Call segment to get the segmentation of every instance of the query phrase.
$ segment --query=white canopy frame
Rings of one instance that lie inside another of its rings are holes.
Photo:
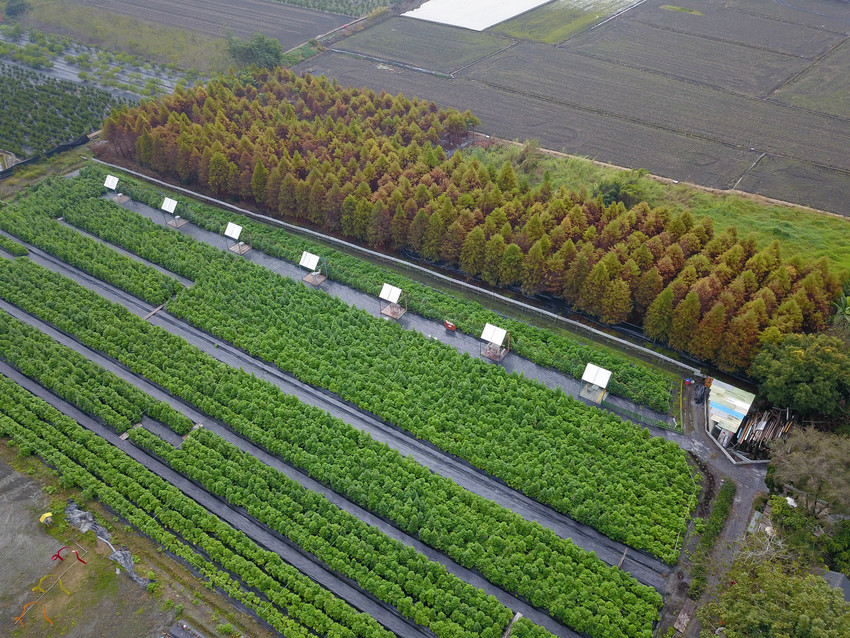
[[[408,299],[407,293],[400,288],[387,283],[384,283],[379,294],[379,302],[380,314],[396,320],[400,319],[407,311]]]
[[[511,335],[507,330],[489,323],[486,323],[481,335],[480,350],[480,356],[500,363],[507,355],[510,350],[511,344]]]

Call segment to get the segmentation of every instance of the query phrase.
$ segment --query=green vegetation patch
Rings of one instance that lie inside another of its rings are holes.
[[[231,598],[244,604],[277,631],[293,638],[308,638],[317,634],[388,638],[392,635],[370,617],[357,611],[286,563],[276,553],[264,550],[242,533],[225,523],[123,452],[34,396],[4,376],[0,375],[0,437],[9,437],[21,455],[36,454],[60,474],[63,487],[80,487],[84,499],[96,498],[152,540],[196,569],[202,578],[219,587]],[[93,587],[108,590],[116,585],[110,577],[93,582]]]
[[[714,219],[715,228],[721,229],[736,225],[740,236],[753,235],[761,248],[779,239],[786,254],[799,254],[812,258],[826,257],[844,271],[850,272],[850,220],[839,216],[815,212],[791,205],[774,204],[740,194],[714,192],[685,184],[662,183],[646,175],[635,177],[643,198],[653,207],[666,207],[675,212],[687,210],[698,220],[708,216]],[[527,176],[532,183],[540,181],[547,172],[555,187],[562,185],[571,190],[587,189],[592,190],[604,181],[615,179],[631,179],[633,174],[627,170],[603,166],[585,158],[557,156],[533,152],[523,154],[523,148],[512,145],[493,145],[485,151],[476,151],[476,156],[488,165],[501,166],[504,161],[512,161],[519,165],[518,171]]]
[[[0,311],[0,351],[3,359],[54,393],[75,404],[85,412],[101,420],[119,433],[126,432],[132,425],[141,422],[143,414],[164,423],[179,434],[185,434],[191,430],[193,424],[189,418],[175,410],[168,404],[156,400],[112,373],[95,364],[82,355],[55,341],[35,328]]]
[[[446,73],[456,70],[509,45],[510,41],[492,34],[472,31],[410,18],[396,17],[382,22],[337,44],[337,48],[387,60],[399,62]]]
[[[104,12],[98,8],[82,5],[71,0],[31,0],[32,8],[21,21],[26,25],[67,35],[79,40],[114,51],[124,52],[148,60],[176,66],[182,69],[196,69],[202,73],[226,69],[228,64],[224,38],[214,37],[181,28],[164,26],[133,17]]]
[[[48,150],[60,144],[99,129],[105,116],[114,108],[124,102],[103,90],[49,77],[43,74],[6,64],[0,64],[0,148],[23,158]]]
[[[554,1],[494,26],[489,30],[520,39],[531,40],[551,44],[558,44],[581,32],[633,3],[632,0],[554,0]]]
[[[701,16],[705,14],[699,11],[694,9],[677,6],[671,5],[662,5],[658,8],[665,10],[683,12],[688,14]]]
[[[311,9],[355,17],[362,17],[370,14],[390,5],[395,4],[399,0],[274,0],[285,4],[303,7]]]
[[[107,246],[83,235],[53,219],[50,215],[60,217],[63,211],[79,204],[80,189],[67,180],[57,180],[51,189],[39,189],[32,195],[5,207],[0,218],[0,228],[5,231],[54,255],[74,266],[98,278],[117,286],[154,305],[161,305],[182,287],[180,283],[150,266],[134,260],[113,250]],[[90,211],[103,210],[112,206],[109,202],[94,197],[85,202]]]
[[[26,259],[0,263],[0,295],[81,339],[84,343],[122,361],[135,371],[207,412],[339,492],[387,519],[502,587],[526,597],[537,607],[544,607],[564,623],[598,638],[611,635],[645,638],[650,635],[662,601],[660,594],[615,567],[608,567],[591,553],[581,550],[544,527],[528,521],[488,500],[477,497],[322,411],[300,403],[270,383],[213,359],[185,342],[61,276],[48,271]],[[217,267],[229,263],[249,273],[253,265],[220,250]],[[650,473],[660,489],[670,487],[676,478],[658,468]],[[641,501],[652,504],[660,515],[668,513],[669,501],[648,496]],[[648,433],[619,424],[619,432],[649,440]],[[669,444],[657,438],[647,443],[658,451],[674,453]],[[634,465],[656,462],[655,453],[637,455]],[[630,492],[631,483],[613,481],[608,475],[604,483]],[[672,455],[681,460],[686,474],[689,470],[679,449]],[[619,503],[635,501],[624,495]],[[595,490],[588,486],[584,489],[592,497]],[[185,235],[164,231],[186,240]],[[88,314],[85,325],[78,320]]]
[[[330,277],[347,285],[376,296],[385,282],[400,287],[408,293],[409,309],[423,316],[441,321],[448,318],[464,333],[477,336],[488,322],[500,325],[511,332],[512,351],[536,363],[563,371],[579,379],[588,363],[593,363],[614,372],[610,385],[611,392],[662,413],[668,412],[670,397],[670,384],[679,377],[595,343],[591,343],[561,329],[551,330],[510,318],[475,301],[440,291],[382,266],[372,264],[279,228],[256,222],[248,218],[171,193],[186,206],[185,213],[192,222],[220,234],[230,220],[242,225],[254,248],[297,264],[303,250],[323,255],[333,266]],[[135,199],[157,207],[162,193],[125,175],[121,187]],[[91,167],[86,169],[86,177],[98,176],[93,178],[98,185],[103,182],[104,169]]]
[[[0,235],[0,249],[14,256],[24,256],[28,254],[27,248],[17,242],[10,239],[4,235]]]
[[[723,529],[732,507],[737,488],[733,481],[728,480],[721,486],[710,515],[707,521],[703,522],[696,548],[692,558],[693,563],[692,580],[689,590],[689,596],[695,600],[699,599],[707,584],[708,568],[708,562],[716,541]]]
[[[312,553],[380,598],[432,628],[442,638],[479,638],[483,635],[500,636],[512,613],[485,593],[448,573],[445,568],[363,522],[273,468],[244,453],[211,432],[200,431],[185,441],[179,451],[141,427],[130,434],[132,440],[169,463],[172,467],[238,507],[246,508],[249,514]],[[32,327],[0,312],[0,355],[10,363],[89,414],[94,414],[119,431],[125,431],[141,418],[141,407],[159,406],[155,415],[169,414],[176,418],[165,420],[179,435],[188,432],[193,425],[188,419],[65,346],[59,344]],[[449,616],[458,607],[469,611],[454,616],[452,621],[440,620],[440,615]],[[382,563],[387,569],[379,574],[372,568]],[[357,551],[347,550],[349,542],[357,545]],[[328,538],[327,529],[339,530]],[[137,413],[125,419],[128,409]],[[409,593],[415,601],[404,600]]]
[[[677,540],[693,505],[691,473],[677,445],[649,437],[649,432],[538,384],[457,352],[454,348],[374,317],[325,294],[246,262],[228,258],[219,250],[156,226],[144,217],[118,207],[94,216],[80,206],[63,211],[67,221],[195,281],[193,288],[183,290],[168,306],[170,312],[296,375],[304,381],[322,387],[480,467],[535,498],[601,530],[605,534],[675,562]],[[215,310],[234,283],[251,302]],[[624,506],[624,488],[659,496]],[[635,462],[640,458],[653,458],[653,469]],[[585,446],[605,448],[600,459]],[[447,392],[446,379],[452,379],[454,391]],[[523,439],[522,450],[509,442]],[[345,380],[359,378],[355,386]]]
[[[845,41],[791,82],[783,86],[770,97],[791,105],[809,109],[844,118],[850,113],[850,93],[846,90],[850,82],[850,44]]]

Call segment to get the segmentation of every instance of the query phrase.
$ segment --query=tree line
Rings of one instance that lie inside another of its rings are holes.
[[[338,82],[279,69],[221,78],[204,87],[177,90],[174,95],[113,113],[103,130],[117,152],[155,171],[221,196],[255,203],[276,217],[293,219],[380,249],[411,250],[426,259],[456,267],[493,285],[518,286],[527,294],[550,293],[607,323],[640,322],[648,336],[730,371],[746,370],[762,341],[778,341],[784,333],[822,331],[831,313],[831,303],[841,289],[840,278],[825,258],[814,262],[799,255],[783,255],[779,242],[760,248],[752,237],[739,237],[734,226],[718,232],[708,217],[697,222],[688,211],[676,213],[641,202],[629,208],[621,202],[555,187],[546,179],[532,188],[508,162],[495,169],[457,152],[448,157],[444,150],[464,140],[468,125],[477,121],[472,114],[438,108],[433,102],[341,86]]]

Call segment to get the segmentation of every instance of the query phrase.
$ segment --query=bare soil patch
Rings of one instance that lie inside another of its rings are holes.
[[[850,53],[850,38],[812,65],[796,78],[771,95],[772,99],[788,104],[836,116],[847,120],[850,116]]]
[[[0,570],[0,636],[87,638],[98,636],[160,636],[178,617],[208,636],[217,635],[216,625],[230,622],[240,634],[254,638],[269,638],[271,633],[234,608],[227,599],[205,587],[204,583],[129,526],[122,525],[97,502],[84,503],[77,489],[67,490],[59,487],[58,478],[36,457],[20,457],[4,438],[0,443],[0,552],[3,557]],[[83,534],[65,523],[63,509],[67,498],[73,498],[110,530],[114,547],[127,547],[134,557],[137,573],[158,583],[153,593],[131,581],[123,569],[116,574],[117,564],[107,558],[112,551],[91,532]],[[13,623],[26,603],[37,599],[42,593],[31,591],[43,576],[44,606],[34,604],[23,618],[24,626]],[[68,549],[63,552],[64,561],[52,561],[51,556],[65,544],[77,549],[86,564],[78,563]],[[54,524],[49,530],[39,525],[38,518],[46,507],[54,513]],[[65,591],[58,585],[59,574]],[[44,619],[43,611],[53,624]]]
[[[804,161],[816,158],[821,165],[850,171],[850,156],[845,152],[850,146],[850,127],[838,127],[832,118],[681,81],[653,72],[646,72],[532,43],[521,43],[509,50],[491,57],[463,71],[462,75],[508,91],[517,91],[527,96],[554,101],[647,124],[652,126],[731,145],[737,145]]]
[[[846,3],[844,0],[764,0],[725,0],[724,6],[739,12],[795,24],[812,27],[818,29],[824,29],[841,34],[850,34],[850,18],[848,18]]]
[[[4,557],[0,563],[0,608],[2,612],[0,622],[4,627],[9,627],[27,602],[36,598],[30,591],[31,587],[54,567],[51,556],[60,547],[38,522],[40,515],[49,510],[50,500],[37,483],[14,469],[4,461],[0,460],[0,556]]]
[[[783,5],[776,2],[739,2],[730,4],[722,0],[685,0],[677,3],[681,8],[697,11],[704,15],[697,15],[683,11],[672,11],[661,9],[664,0],[650,0],[623,15],[622,20],[644,22],[675,33],[684,33],[769,51],[814,58],[842,39],[842,28],[838,22],[833,28],[823,19],[815,26],[802,16],[812,17],[803,11],[791,11],[786,20],[779,19],[778,14]],[[820,0],[792,0],[802,7]],[[764,14],[747,13],[756,7]],[[746,60],[739,60],[743,66],[747,66]]]
[[[567,50],[588,55],[638,69],[653,71],[678,79],[753,96],[765,95],[772,89],[811,65],[811,59],[744,46],[690,34],[675,34],[649,24],[632,20],[614,21],[609,28],[593,30],[570,40],[562,46]],[[740,60],[748,60],[745,65]]]
[[[850,216],[850,207],[847,200],[847,194],[850,190],[850,172],[833,170],[808,162],[768,155],[746,174],[737,188],[749,192],[763,194],[780,200],[796,202],[805,205]],[[799,238],[801,230],[796,224],[784,222],[788,234]],[[850,230],[845,241],[850,244]],[[842,256],[835,256],[836,260],[840,261]],[[813,241],[817,241],[817,237],[812,237]]]
[[[509,39],[450,26],[402,17],[394,17],[382,22],[363,32],[354,35],[334,45],[334,48],[351,51],[385,60],[398,62],[439,72],[449,73],[508,46],[513,42]]]

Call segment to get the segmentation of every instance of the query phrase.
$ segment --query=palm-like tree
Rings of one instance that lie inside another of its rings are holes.
[[[837,301],[833,302],[837,312],[833,319],[835,325],[850,327],[850,298],[846,294],[840,296]]]

